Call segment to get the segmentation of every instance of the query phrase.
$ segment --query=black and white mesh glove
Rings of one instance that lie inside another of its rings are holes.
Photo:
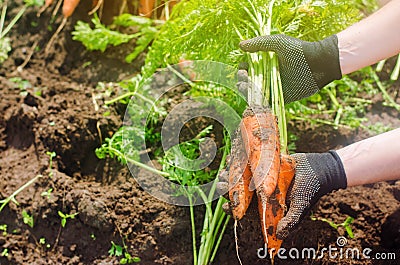
[[[347,178],[340,158],[335,151],[330,151],[326,153],[300,153],[292,155],[296,162],[295,178],[291,189],[288,193],[287,198],[290,202],[289,210],[283,219],[278,223],[277,232],[278,238],[283,239],[287,237],[290,232],[292,232],[302,219],[322,196],[335,190],[347,188]]]
[[[304,98],[316,93],[327,84],[334,80],[342,78],[339,59],[338,40],[335,34],[321,41],[315,42],[308,42],[284,35],[275,35],[263,36],[243,41],[239,44],[241,49],[248,52],[267,51],[272,51],[276,53],[278,57],[285,102],[287,103]]]

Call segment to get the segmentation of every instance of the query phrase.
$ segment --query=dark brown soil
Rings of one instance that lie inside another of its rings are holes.
[[[122,124],[123,106],[115,106],[107,109],[102,107],[107,88],[96,88],[98,81],[106,82],[119,80],[137,72],[142,63],[143,57],[129,65],[123,62],[124,52],[130,50],[130,45],[109,49],[106,53],[88,52],[78,43],[72,40],[70,32],[76,19],[88,20],[87,14],[91,1],[81,1],[79,8],[55,42],[49,54],[45,55],[43,49],[52,35],[47,29],[50,13],[46,11],[40,18],[36,18],[36,10],[29,10],[10,33],[13,48],[8,59],[0,69],[0,199],[6,198],[24,184],[38,175],[43,175],[16,196],[17,204],[10,202],[0,213],[0,226],[7,225],[6,233],[0,232],[0,264],[119,264],[119,258],[108,256],[112,241],[119,245],[124,241],[132,255],[141,258],[141,264],[192,264],[189,208],[170,205],[157,200],[142,190],[131,176],[128,170],[111,159],[98,160],[93,151]],[[337,236],[344,235],[348,240],[346,247],[360,249],[371,248],[373,253],[396,253],[397,260],[357,259],[345,258],[330,259],[327,255],[319,259],[302,258],[285,260],[276,258],[276,264],[397,264],[400,257],[400,181],[347,189],[325,196],[313,211],[314,217],[328,219],[340,224],[349,216],[356,218],[351,226],[355,236],[351,240],[342,228],[335,230],[325,222],[306,218],[297,231],[282,244],[286,249],[312,247],[319,250],[325,247],[336,247]],[[301,124],[293,124],[292,129],[300,137],[296,143],[298,152],[321,152],[340,147],[370,136],[369,132],[360,129],[352,131],[328,127],[308,128]],[[269,264],[269,260],[257,258],[257,249],[263,247],[258,219],[245,218],[239,225],[239,237],[240,255],[244,264]],[[233,223],[229,223],[214,264],[238,264],[233,233]],[[367,116],[371,124],[378,122],[395,127],[400,127],[400,116],[396,111],[382,107],[378,98],[377,103]],[[36,40],[40,49],[34,53],[30,61],[21,72],[16,67],[22,64]],[[61,226],[59,211],[65,214],[77,214],[74,219],[68,219],[65,228]],[[33,216],[34,224],[31,228],[23,222],[23,210]],[[22,1],[12,1],[14,6],[8,10],[10,18],[16,13]],[[51,169],[49,156],[46,152],[56,152]],[[197,207],[196,211],[201,215],[203,207]],[[42,194],[52,188],[48,197]],[[38,26],[32,27],[31,21],[37,22]],[[13,78],[29,81],[23,83]],[[137,174],[148,174],[145,170]],[[203,222],[199,217],[198,226]],[[61,18],[57,18],[55,28]]]

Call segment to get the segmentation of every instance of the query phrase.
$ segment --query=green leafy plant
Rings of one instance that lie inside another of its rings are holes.
[[[121,163],[131,163],[149,170],[185,187],[176,191],[177,195],[184,195],[189,199],[190,214],[192,229],[192,235],[194,259],[194,264],[207,264],[213,260],[215,256],[223,234],[228,223],[229,218],[222,209],[222,204],[227,200],[221,196],[213,209],[212,198],[215,192],[218,172],[224,167],[226,158],[229,151],[229,143],[228,141],[222,149],[222,159],[219,171],[207,171],[202,170],[194,171],[188,171],[174,165],[174,161],[178,161],[183,158],[180,157],[181,151],[187,159],[196,159],[200,152],[199,149],[200,143],[204,141],[204,137],[211,131],[212,127],[209,126],[202,130],[194,139],[182,143],[169,149],[159,160],[163,168],[162,172],[137,161],[138,158],[131,148],[136,145],[130,145],[129,153],[120,152],[124,148],[122,142],[122,135],[115,134],[107,143],[97,150],[96,154],[102,159],[107,154],[118,159]],[[197,235],[195,227],[194,203],[193,199],[195,194],[199,195],[205,203],[206,213],[200,239],[200,245],[198,248]],[[214,183],[209,194],[206,194],[196,185],[208,183],[210,180]],[[118,248],[114,247],[113,251],[119,254]]]
[[[28,94],[28,89],[31,88],[32,88],[32,86],[28,80],[25,80],[19,77],[13,77],[8,80],[16,84],[21,91],[20,94],[22,96],[27,96]]]
[[[43,197],[47,197],[47,199],[50,199],[53,189],[54,188],[49,188],[48,190],[41,193],[42,198]]]
[[[39,244],[40,244],[44,246],[48,249],[52,246],[51,245],[47,243],[46,245],[46,239],[43,237],[42,236],[39,240]]]
[[[325,218],[317,218],[313,216],[311,216],[311,220],[315,221],[317,220],[322,221],[327,223],[336,230],[340,229],[339,228],[339,227],[343,227],[350,238],[354,238],[354,234],[352,230],[351,225],[354,220],[354,218],[350,216],[347,217],[345,221],[339,224],[337,224],[333,221],[329,220]]]
[[[48,168],[49,172],[49,177],[52,177],[54,173],[53,170],[53,160],[56,156],[56,154],[53,150],[53,152],[47,151],[46,154],[47,155],[49,156],[49,164]]]
[[[122,14],[114,19],[113,24],[109,27],[104,26],[96,14],[93,18],[92,22],[94,26],[93,30],[87,22],[78,21],[72,34],[74,40],[80,41],[89,50],[97,50],[104,52],[109,45],[117,46],[128,42],[133,39],[137,39],[133,52],[126,56],[126,61],[129,63],[133,61],[139,54],[145,50],[157,34],[161,21],[154,21],[148,18],[126,14]],[[116,30],[117,27],[126,27],[136,28],[137,33],[129,34],[122,33]]]
[[[172,181],[188,188],[180,190],[176,192],[183,192],[189,201],[190,215],[192,230],[193,264],[209,264],[214,259],[224,232],[230,218],[222,209],[222,206],[227,200],[221,196],[218,200],[215,207],[212,206],[212,200],[215,190],[215,186],[217,181],[216,177],[224,167],[229,150],[229,142],[225,143],[224,147],[222,147],[222,160],[218,171],[207,171],[201,170],[193,171],[189,171],[174,165],[178,164],[185,168],[185,164],[181,162],[182,158],[185,161],[198,158],[199,152],[199,146],[204,141],[204,137],[211,132],[212,127],[208,126],[199,133],[194,139],[182,143],[169,149],[164,156],[160,160],[164,172],[169,173],[166,177]],[[194,203],[193,199],[195,194],[199,194],[203,201],[206,209],[203,226],[201,231],[200,245],[197,249],[198,244],[195,224]],[[197,186],[211,181],[215,181],[209,194],[206,194]],[[183,153],[184,157],[181,157]]]
[[[3,231],[2,234],[4,236],[8,235],[7,234],[7,225],[6,224],[2,224],[1,226],[0,224],[0,231]]]
[[[118,257],[123,256],[120,260],[120,264],[128,264],[140,262],[142,260],[138,257],[132,257],[127,250],[125,243],[124,246],[121,246],[111,241],[111,248],[108,250],[109,256],[113,256]]]
[[[9,251],[8,248],[4,248],[0,255],[0,256],[5,257],[7,257],[9,255]]]
[[[115,244],[112,240],[111,243],[111,247],[108,252],[110,256],[116,256],[118,257],[122,255],[123,253],[123,247],[120,247],[122,246]]]
[[[64,214],[63,212],[59,211],[58,210],[58,214],[61,218],[61,226],[64,228],[66,224],[68,218],[69,219],[74,219],[77,214],[78,216],[78,213],[68,214]]]
[[[30,227],[33,228],[34,225],[34,221],[33,216],[28,213],[24,210],[22,212],[23,222]]]
[[[155,73],[157,68],[177,63],[182,58],[190,60],[212,60],[226,63],[234,66],[244,60],[243,53],[238,50],[239,40],[265,34],[284,34],[310,41],[319,40],[343,29],[347,26],[356,22],[362,17],[361,10],[366,14],[377,8],[375,1],[362,1],[358,0],[348,1],[233,1],[217,3],[209,1],[183,1],[176,6],[170,20],[162,27],[150,50],[142,71],[143,79]],[[359,127],[365,120],[359,117],[372,101],[364,100],[365,94],[372,95],[371,90],[375,93],[382,93],[387,104],[398,109],[397,105],[387,93],[385,87],[371,69],[367,68],[332,84],[315,97],[290,104],[286,106],[286,111],[289,115],[288,119],[302,120],[315,124],[327,124],[335,127],[346,126],[353,128]],[[258,68],[253,68],[254,76],[261,76],[262,70],[272,66],[259,64]],[[253,60],[257,60],[258,55],[252,53]],[[267,17],[271,10],[272,17]]]

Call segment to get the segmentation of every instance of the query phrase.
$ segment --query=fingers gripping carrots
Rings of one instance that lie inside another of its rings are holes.
[[[285,202],[287,191],[293,179],[294,175],[295,162],[289,155],[281,155],[280,151],[279,131],[276,117],[272,113],[270,109],[256,106],[245,110],[240,127],[240,136],[234,140],[232,148],[232,156],[229,168],[229,188],[230,209],[235,220],[239,220],[244,216],[253,196],[254,190],[256,190],[263,237],[269,249],[276,249],[270,253],[272,260],[283,241],[276,238],[276,229],[279,221],[283,218],[286,209]],[[239,142],[243,141],[242,148]],[[247,157],[238,154],[247,154]],[[249,161],[245,164],[243,161]]]

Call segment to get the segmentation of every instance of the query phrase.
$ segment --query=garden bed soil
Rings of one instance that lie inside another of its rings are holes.
[[[97,88],[97,81],[110,82],[137,73],[142,63],[143,55],[131,64],[124,63],[124,55],[133,43],[109,49],[104,53],[86,51],[81,44],[72,40],[70,34],[73,24],[78,19],[88,20],[87,13],[91,6],[81,5],[46,55],[43,50],[52,34],[47,28],[50,12],[45,12],[40,18],[36,18],[36,10],[29,10],[10,33],[13,48],[9,59],[0,67],[0,199],[6,198],[24,184],[38,175],[42,176],[16,196],[17,204],[10,202],[0,213],[0,225],[7,225],[6,233],[0,233],[0,264],[119,264],[120,257],[108,256],[111,242],[121,246],[125,243],[130,254],[141,258],[140,264],[192,264],[191,232],[189,208],[167,204],[154,198],[140,188],[126,167],[121,166],[112,159],[99,160],[93,151],[121,125],[124,107],[117,104],[107,109],[102,107],[107,93],[107,86]],[[395,253],[397,260],[355,259],[344,257],[330,258],[326,255],[319,259],[301,258],[275,259],[276,264],[397,264],[400,257],[400,180],[341,190],[324,197],[312,211],[315,218],[326,218],[340,224],[349,216],[356,218],[351,226],[355,238],[349,238],[343,228],[335,230],[327,223],[306,217],[298,229],[282,245],[287,249],[296,248],[300,251],[305,248],[313,248],[320,251],[324,248],[337,247],[336,241],[339,236],[346,236],[347,244],[342,248],[372,249],[371,258],[376,253]],[[291,125],[291,129],[298,137],[296,143],[298,152],[322,152],[344,146],[373,135],[362,129],[353,130],[337,129],[325,126],[312,128],[300,123]],[[243,264],[269,264],[270,260],[257,257],[257,250],[263,247],[259,221],[248,216],[239,222],[239,252]],[[238,264],[233,233],[233,222],[229,222],[214,264]],[[393,127],[400,127],[398,112],[382,106],[381,100],[378,96],[367,117],[370,125],[378,122]],[[40,49],[34,52],[30,62],[20,71],[16,70],[28,55],[35,41]],[[59,211],[65,214],[77,214],[74,219],[68,219],[65,228],[61,226]],[[34,224],[31,228],[23,222],[22,210],[33,216]],[[22,1],[15,1],[9,11],[9,17],[16,13]],[[199,205],[195,210],[200,217],[204,209]],[[49,152],[55,152],[51,167]],[[138,170],[136,174],[150,174],[143,170]],[[32,27],[32,21],[37,22],[37,27]],[[199,218],[197,223],[199,227],[203,221]],[[397,82],[393,90],[400,88]]]

